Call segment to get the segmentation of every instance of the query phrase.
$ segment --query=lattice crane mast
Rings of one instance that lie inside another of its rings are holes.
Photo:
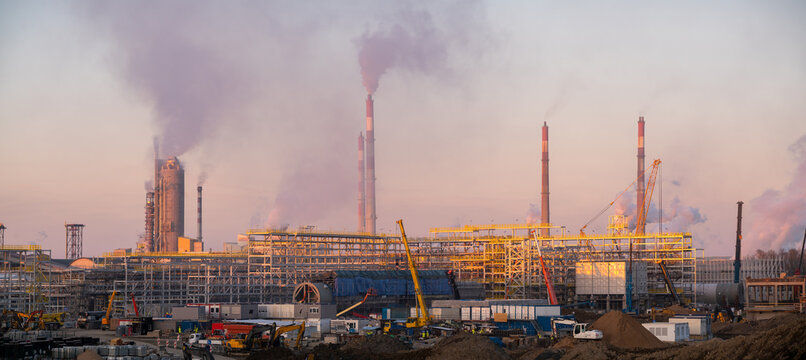
[[[647,216],[652,197],[657,176],[661,163],[660,158],[653,161],[644,196],[644,201],[639,212],[635,232],[636,235],[645,235]]]

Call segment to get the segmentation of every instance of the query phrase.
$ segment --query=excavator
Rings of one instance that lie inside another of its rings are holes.
[[[101,326],[102,330],[108,330],[110,327],[110,318],[112,310],[113,302],[114,299],[117,293],[114,289],[113,292],[109,298],[108,306],[105,315],[102,319],[102,323]]]
[[[276,324],[268,325],[260,325],[253,327],[244,339],[232,339],[226,344],[228,353],[237,352],[246,352],[282,346],[281,335],[291,331],[298,330],[298,333],[295,344],[294,349],[300,349],[301,340],[304,335],[305,327],[305,321],[300,324],[297,324],[277,327]],[[268,335],[264,338],[264,334]]]
[[[432,320],[425,303],[422,289],[420,285],[417,268],[411,255],[402,219],[397,221],[401,232],[401,238],[404,245],[415,291],[417,302],[417,317],[409,317],[406,322],[406,328],[419,328],[428,325]]]

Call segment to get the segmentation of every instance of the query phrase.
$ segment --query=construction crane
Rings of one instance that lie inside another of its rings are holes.
[[[557,305],[558,303],[552,284],[550,275],[546,266],[545,265],[541,250],[540,242],[536,238],[535,230],[531,230],[530,232],[535,242],[538,251],[539,259],[545,284],[546,284],[547,292],[550,304],[553,305]]]
[[[337,317],[341,316],[359,306],[365,302],[368,298],[370,296],[377,296],[377,291],[373,288],[369,288],[363,299],[359,302],[355,304],[336,314],[336,318]]]
[[[104,330],[109,329],[110,325],[110,316],[112,311],[113,301],[115,296],[117,292],[116,290],[113,290],[113,292],[109,298],[108,306],[104,317],[102,320],[102,329]]]
[[[661,164],[660,158],[653,161],[644,196],[644,201],[639,212],[635,232],[636,235],[645,235],[647,216],[654,190],[658,171]]]
[[[409,269],[410,269],[417,299],[417,317],[413,318],[408,318],[406,325],[407,328],[423,327],[429,323],[431,319],[427,309],[420,284],[416,266],[410,252],[410,250],[405,232],[402,219],[397,221],[401,232],[401,238],[404,245],[407,257]]]
[[[583,226],[580,230],[580,236],[585,236],[585,230],[591,223],[597,219],[603,214],[611,207],[630,189],[637,183],[640,178],[637,178],[621,192],[617,195],[615,199],[612,201],[603,209],[587,222]],[[661,163],[660,159],[657,159],[653,162],[652,167],[649,171],[651,171],[650,179],[652,187],[654,189],[655,178],[657,173],[658,167]],[[651,198],[652,191],[648,186],[645,190],[645,196],[648,192]],[[646,195],[644,198],[645,204],[649,204],[649,200],[648,202]],[[646,220],[646,215],[644,215],[644,225]],[[643,208],[644,206],[642,203],[642,208],[641,210],[645,212]],[[639,216],[640,219],[640,213]],[[643,229],[642,232],[643,235]]]
[[[668,289],[677,305],[682,305],[682,301],[678,295],[675,287],[669,276],[668,271],[665,265],[665,261],[661,259],[658,263],[662,272],[664,279]]]

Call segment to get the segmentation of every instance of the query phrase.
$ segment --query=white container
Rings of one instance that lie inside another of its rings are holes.
[[[488,307],[482,307],[481,310],[481,315],[480,320],[483,321],[488,321],[492,318],[492,314],[490,308]]]
[[[464,321],[471,321],[471,308],[469,307],[463,307],[460,309],[461,313],[461,320]]]
[[[666,342],[677,342],[689,340],[689,329],[687,323],[680,323],[659,322],[655,323],[644,323],[642,325],[660,340]]]
[[[688,324],[689,328],[689,332],[692,337],[705,338],[711,338],[711,328],[710,317],[706,316],[679,315],[669,318],[669,323],[684,323]]]

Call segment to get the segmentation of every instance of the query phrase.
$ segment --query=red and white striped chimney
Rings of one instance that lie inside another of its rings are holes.
[[[364,150],[364,140],[363,133],[361,133],[358,138],[358,171],[359,175],[358,192],[358,225],[357,232],[366,232],[366,202],[365,198],[366,194],[365,189],[365,177]]]
[[[545,121],[542,130],[542,180],[541,203],[541,225],[546,226],[550,223],[549,196],[549,166],[548,143],[548,127]],[[545,237],[549,236],[549,229],[541,229],[540,234],[541,236]]]
[[[638,135],[637,170],[637,185],[636,183],[637,198],[636,219],[638,218],[644,202],[645,188],[645,159],[644,136],[645,126],[644,117],[640,115],[638,122]]]
[[[374,144],[374,105],[372,95],[368,94],[366,101],[366,120],[367,124],[366,133],[366,226],[365,231],[375,235],[376,232],[376,209],[375,186],[375,167]]]
[[[197,233],[197,239],[200,243],[202,240],[202,186],[197,186],[198,197],[197,202],[198,200],[198,213],[197,224],[198,228]]]

